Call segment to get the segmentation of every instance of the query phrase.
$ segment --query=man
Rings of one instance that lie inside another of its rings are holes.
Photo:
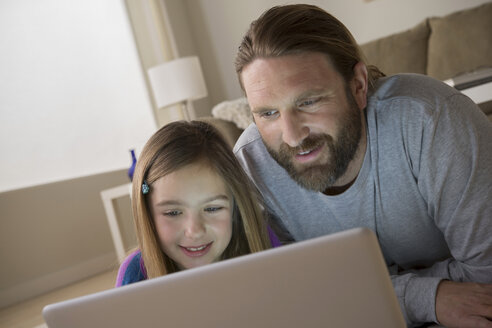
[[[236,61],[236,68],[241,85],[249,102],[255,123],[246,129],[233,150],[264,197],[266,205],[278,224],[296,240],[302,240],[359,226],[369,227],[376,232],[390,271],[396,293],[409,327],[433,321],[449,327],[492,327],[492,125],[471,100],[444,84],[424,76],[405,75],[386,77],[374,67],[366,66],[354,39],[344,25],[323,10],[311,5],[288,5],[270,9],[251,25],[240,46]]]

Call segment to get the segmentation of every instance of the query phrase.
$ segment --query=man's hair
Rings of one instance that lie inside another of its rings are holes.
[[[353,77],[353,68],[359,62],[365,62],[362,52],[348,29],[337,19],[319,7],[305,4],[276,6],[266,11],[256,20],[252,22],[239,47],[235,62],[235,66],[241,86],[244,90],[241,77],[242,70],[257,58],[267,58],[298,54],[308,52],[319,52],[327,55],[337,71],[342,75],[346,82],[350,81]],[[384,75],[376,66],[368,66],[368,76],[369,88],[372,89],[377,79]]]
[[[149,279],[179,270],[177,266],[161,249],[159,238],[151,213],[148,199],[150,194],[142,194],[142,185],[145,181],[150,187],[150,193],[152,193],[152,184],[160,178],[188,165],[197,164],[207,167],[220,176],[233,197],[232,204],[232,238],[220,259],[226,259],[270,248],[270,242],[268,236],[265,219],[260,206],[260,198],[247,176],[244,172],[229,146],[215,128],[208,124],[200,121],[185,122],[181,121],[171,123],[161,128],[148,140],[141,153],[137,162],[132,183],[132,206],[135,227],[139,246]]]

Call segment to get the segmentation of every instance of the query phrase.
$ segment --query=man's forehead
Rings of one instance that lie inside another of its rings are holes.
[[[299,97],[303,94],[314,93],[318,90],[329,88],[330,85],[336,85],[339,81],[339,74],[335,71],[325,55],[320,53],[307,53],[305,54],[293,55],[271,58],[260,58],[256,59],[245,68],[242,73],[242,83],[251,107],[256,107],[258,101],[262,102],[267,101],[273,97],[288,93],[292,100]]]

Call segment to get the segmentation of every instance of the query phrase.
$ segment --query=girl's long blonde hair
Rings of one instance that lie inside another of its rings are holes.
[[[152,193],[152,183],[158,179],[187,165],[200,163],[208,166],[218,174],[223,180],[233,196],[233,229],[231,241],[223,254],[222,259],[226,259],[263,250],[270,248],[270,242],[263,213],[260,206],[260,197],[239,164],[232,151],[217,130],[210,125],[200,121],[185,122],[180,121],[166,125],[156,132],[148,141],[144,147],[138,159],[133,178],[132,193],[132,206],[135,228],[139,246],[147,273],[148,278],[156,277],[178,271],[177,265],[161,249],[159,239],[147,200],[148,196],[142,193],[142,185],[145,181],[149,186]]]

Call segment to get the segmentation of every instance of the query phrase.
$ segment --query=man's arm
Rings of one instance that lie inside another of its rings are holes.
[[[483,327],[492,328],[492,284],[482,284],[467,282],[454,282],[431,276],[427,277],[419,275],[417,270],[416,273],[407,273],[399,275],[392,275],[391,279],[405,319],[409,327],[415,327],[427,322],[436,322],[447,327],[474,328]]]
[[[452,95],[442,108],[428,124],[423,134],[418,185],[422,195],[428,204],[428,211],[443,234],[453,258],[436,263],[432,267],[414,272],[419,277],[441,277],[451,281],[443,281],[438,286],[435,299],[435,308],[437,319],[441,324],[452,327],[480,327],[479,322],[485,327],[492,327],[490,320],[492,301],[491,285],[479,285],[475,283],[492,284],[492,169],[492,126],[483,113],[467,98],[461,95]]]
[[[397,297],[404,317],[408,327],[415,327],[420,326],[425,323],[437,321],[434,309],[437,288],[442,278],[430,277],[420,277],[414,273],[406,273],[400,275],[392,274],[391,278],[395,292]]]

